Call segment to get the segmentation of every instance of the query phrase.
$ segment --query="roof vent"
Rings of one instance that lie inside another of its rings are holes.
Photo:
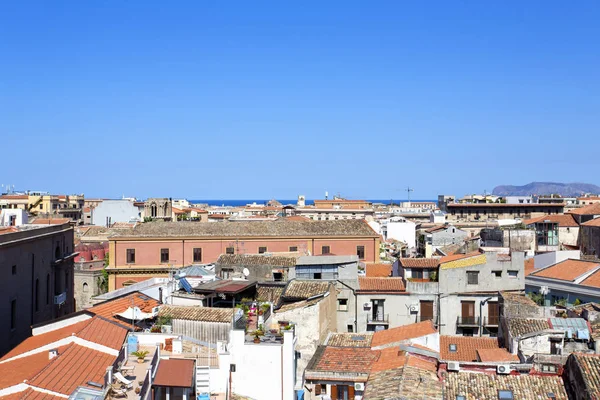
[[[49,360],[54,358],[58,356],[58,349],[51,349],[48,354],[49,358]]]

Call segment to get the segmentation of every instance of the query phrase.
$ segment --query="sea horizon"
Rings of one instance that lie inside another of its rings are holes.
[[[238,207],[256,203],[258,205],[264,205],[273,199],[249,199],[244,200],[234,199],[196,199],[187,201],[193,204],[205,204],[209,206],[223,206]],[[396,204],[408,201],[404,199],[390,199],[386,200],[380,199],[373,200],[367,199],[368,202],[383,204],[389,204],[393,203]],[[275,199],[284,205],[294,205],[297,203],[297,199],[292,200],[288,199],[283,200]],[[413,202],[433,202],[437,203],[437,200],[428,200],[412,199]],[[305,199],[305,205],[314,205],[314,199]]]

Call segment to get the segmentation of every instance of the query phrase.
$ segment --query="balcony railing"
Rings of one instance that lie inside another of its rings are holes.
[[[367,317],[367,324],[388,324],[389,322],[389,314],[385,314],[383,315],[375,315],[377,316],[369,315]]]
[[[484,326],[498,326],[499,324],[499,316],[492,316],[490,317],[486,317],[484,320]]]
[[[479,326],[479,324],[480,318],[478,317],[471,316],[463,317],[459,316],[458,318],[457,316],[457,326],[470,326],[468,327],[475,326]]]

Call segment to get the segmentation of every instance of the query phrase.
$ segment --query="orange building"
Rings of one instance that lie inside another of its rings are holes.
[[[221,254],[255,254],[289,252],[314,255],[330,254],[337,255],[358,255],[361,261],[368,264],[378,262],[380,238],[364,220],[315,221],[299,221],[282,219],[276,221],[228,222],[207,224],[190,222],[154,222],[139,224],[134,228],[120,231],[109,238],[110,263],[107,269],[109,273],[109,291],[153,277],[166,277],[172,270],[195,264],[215,263]]]

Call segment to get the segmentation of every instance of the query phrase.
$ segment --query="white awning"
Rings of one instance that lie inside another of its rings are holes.
[[[154,318],[157,314],[155,313],[146,313],[141,311],[139,307],[130,307],[125,311],[124,312],[117,314],[123,318],[136,321]]]

